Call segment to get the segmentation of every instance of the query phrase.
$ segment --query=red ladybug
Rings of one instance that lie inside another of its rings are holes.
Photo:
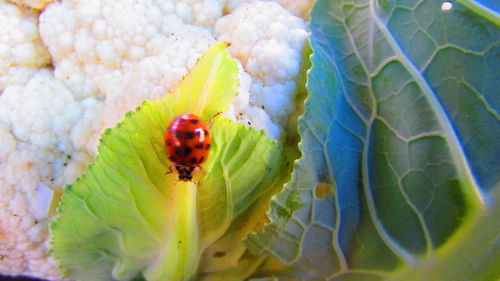
[[[165,146],[168,159],[173,162],[171,169],[178,173],[180,181],[189,181],[193,179],[193,174],[199,170],[201,165],[207,158],[210,151],[211,141],[209,132],[204,122],[197,116],[193,114],[187,113],[178,116],[169,124],[165,136]]]

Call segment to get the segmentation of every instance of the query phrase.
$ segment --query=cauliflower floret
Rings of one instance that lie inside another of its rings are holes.
[[[0,91],[2,91],[9,82],[24,82],[36,71],[35,69],[50,64],[50,57],[45,47],[42,43],[40,39],[37,26],[38,22],[38,14],[29,8],[20,7],[2,0],[0,0]],[[34,68],[31,71],[23,68]]]
[[[270,1],[275,2],[287,10],[294,15],[299,16],[305,19],[309,19],[309,12],[312,7],[314,0],[262,0],[265,1]],[[225,7],[224,7],[227,12],[232,12],[240,6],[257,0],[227,0]]]
[[[66,1],[50,5],[41,15],[40,24],[41,35],[54,59],[56,77],[65,82],[77,93],[83,94],[79,98],[87,96],[96,96],[104,102],[106,115],[101,118],[101,128],[112,126],[121,119],[124,113],[133,109],[146,99],[152,99],[160,97],[180,79],[195,63],[197,58],[215,41],[209,30],[203,27],[185,24],[176,14],[165,14],[164,9],[169,9],[171,2],[167,1],[160,3],[144,1],[140,2],[108,1],[105,6],[99,1]]]
[[[306,41],[308,34],[304,20],[298,17],[293,16],[279,5],[273,2],[254,1],[239,7],[231,14],[220,19],[216,25],[215,31],[219,40],[228,40],[231,44],[229,50],[231,54],[240,60],[245,71],[251,75],[252,79],[249,89],[249,101],[248,106],[236,104],[234,109],[237,114],[241,113],[250,123],[258,128],[267,128],[271,138],[279,138],[287,124],[288,117],[295,109],[294,101],[297,89],[295,80],[299,73],[302,50]]]
[[[261,107],[255,106],[250,104],[250,87],[252,83],[252,77],[243,70],[243,66],[238,62],[239,71],[238,76],[240,84],[238,88],[238,94],[233,102],[227,111],[223,113],[223,116],[246,125],[255,127],[260,130],[266,130],[268,137],[275,139],[279,139],[282,134],[282,128],[273,122],[268,114]]]
[[[309,0],[279,0],[278,3],[294,15],[299,16],[307,20],[309,19],[309,13],[311,9],[314,2],[315,1]]]
[[[194,24],[208,26],[213,26],[217,19],[221,17],[223,12],[223,8],[225,0],[175,0],[171,1],[163,1],[166,3],[163,4],[164,12],[168,14],[175,14],[181,18],[185,22],[190,24]]]
[[[99,102],[90,97],[82,101],[76,100],[70,90],[61,82],[53,77],[51,70],[42,68],[24,86],[14,85],[6,87],[0,98],[0,172],[0,210],[0,235],[2,242],[0,248],[2,256],[0,263],[0,272],[11,274],[27,274],[57,279],[59,275],[52,259],[48,256],[46,243],[48,236],[49,207],[54,191],[60,191],[61,187],[71,183],[81,174],[92,157],[84,150],[75,145],[75,138],[78,142],[86,139],[88,135],[98,136],[98,132],[92,129],[94,118],[86,118],[97,114],[100,108]]]
[[[9,0],[21,6],[25,6],[40,10],[44,8],[50,3],[54,0]]]
[[[15,66],[10,66],[3,75],[0,75],[0,93],[8,85],[25,85],[38,70],[38,69],[33,67]]]
[[[160,53],[168,54],[172,57],[180,55],[178,60],[183,63],[172,65],[176,73],[181,66],[184,70],[187,66],[182,60],[183,56],[198,56],[202,48],[190,42],[199,36],[203,39],[207,39],[203,49],[213,42],[210,33],[202,27],[192,26],[191,31],[198,30],[192,34],[187,33],[189,37],[179,41],[179,34],[187,25],[175,14],[167,14],[173,4],[169,1],[164,1],[160,3],[149,1],[107,1],[105,5],[99,0],[88,1],[66,1],[50,5],[42,14],[40,18],[40,30],[44,43],[48,46],[56,67],[55,72],[56,77],[67,82],[73,87],[79,87],[82,92],[91,95],[105,88],[112,88],[110,80],[122,82],[127,71],[133,70],[144,59],[154,57]],[[177,80],[181,76],[170,78],[170,75],[162,75],[170,81],[161,81],[160,85],[171,86],[172,81]],[[176,50],[181,50],[184,54],[174,54]],[[172,44],[182,45],[183,49]],[[169,62],[165,68],[173,63]]]

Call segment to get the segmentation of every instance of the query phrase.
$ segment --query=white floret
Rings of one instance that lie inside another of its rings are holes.
[[[95,96],[104,101],[106,116],[101,123],[102,127],[110,127],[122,118],[125,112],[135,109],[143,100],[158,98],[167,92],[194,64],[199,56],[215,41],[209,30],[203,27],[187,24],[176,14],[165,14],[171,7],[172,1],[145,1],[141,2],[129,1],[108,1],[104,4],[95,0],[87,1],[66,1],[50,5],[41,15],[40,28],[43,41],[47,45],[54,60],[56,77],[65,82],[78,93],[83,93],[80,97]]]
[[[54,0],[9,0],[21,6],[26,6],[35,9],[40,10],[44,8],[50,3]]]
[[[183,21],[190,24],[194,24],[208,26],[213,26],[217,20],[222,16],[224,4],[225,0],[172,0],[170,5],[174,6],[175,11],[174,13],[180,17]],[[170,11],[164,11],[168,13]]]
[[[8,85],[0,96],[0,178],[0,232],[2,236],[0,267],[0,272],[10,274],[26,274],[55,279],[59,278],[59,274],[47,252],[48,224],[51,214],[49,208],[54,192],[61,191],[61,187],[71,183],[84,171],[87,164],[92,158],[86,151],[81,142],[98,137],[98,132],[92,129],[89,120],[94,121],[100,106],[99,102],[90,97],[82,101],[78,101],[66,85],[53,77],[51,70],[41,69],[24,85]],[[72,138],[76,134],[78,138]]]
[[[315,0],[262,0],[267,1],[275,2],[287,10],[292,14],[301,17],[305,19],[309,19],[309,12]],[[225,10],[229,12],[234,12],[232,11],[236,10],[239,6],[254,2],[259,0],[227,0],[225,6]]]
[[[217,22],[215,31],[219,39],[228,41],[232,44],[229,49],[232,54],[241,61],[244,71],[251,75],[252,80],[249,86],[249,101],[248,108],[241,106],[235,106],[235,113],[241,112],[247,121],[258,128],[266,128],[270,136],[274,138],[280,138],[288,121],[288,117],[295,109],[294,103],[297,90],[296,80],[300,70],[301,54],[308,35],[304,19],[292,15],[275,2],[254,1],[240,6],[231,14],[222,18]]]
[[[21,7],[3,0],[0,0],[0,92],[4,89],[7,83],[15,81],[19,82],[25,80],[29,75],[26,70],[19,70],[19,68],[38,68],[50,64],[50,56],[40,39],[37,26],[38,22],[38,14],[34,11],[28,8]]]
[[[16,66],[9,66],[6,70],[0,77],[0,92],[8,85],[23,85],[27,83],[31,78],[38,70],[38,69],[34,67]]]
[[[28,150],[33,152],[35,156],[43,160],[39,163],[40,173],[38,179],[55,186],[60,186],[72,183],[75,177],[65,175],[67,167],[73,164],[78,164],[79,172],[83,172],[88,161],[92,159],[87,153],[85,143],[92,139],[97,138],[99,133],[92,124],[101,111],[102,103],[91,97],[81,100],[77,100],[74,95],[65,84],[54,78],[52,72],[47,69],[41,69],[23,86],[13,85],[6,88],[0,97],[0,120],[3,124],[5,132],[9,133],[16,141],[17,150]],[[19,175],[19,173],[8,174],[2,175],[3,179],[13,183],[17,180],[7,180],[11,177]]]

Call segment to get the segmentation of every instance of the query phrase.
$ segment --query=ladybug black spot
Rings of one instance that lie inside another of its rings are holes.
[[[211,146],[210,144],[206,144],[205,147],[206,150],[208,150],[212,147]]]
[[[193,132],[177,131],[176,130],[175,135],[176,137],[180,139],[190,139],[194,138],[195,134]]]
[[[190,147],[186,146],[183,146],[179,147],[175,147],[174,150],[175,154],[180,157],[185,157],[192,153],[192,149]]]
[[[197,124],[200,122],[196,119],[192,119],[190,120],[191,124]]]
[[[203,143],[199,142],[201,143],[197,143],[195,146],[195,148],[202,149],[204,147]]]
[[[207,130],[206,130],[204,130],[205,135],[207,135],[208,137],[209,133]]]
[[[177,158],[175,156],[171,156],[169,157],[170,161],[175,162]]]
[[[196,157],[192,157],[190,160],[190,161],[192,164],[196,164],[197,162],[197,158]]]
[[[190,181],[192,180],[192,176],[190,175],[179,175],[179,180],[184,181]]]
[[[204,156],[200,157],[199,162],[200,163],[202,163],[204,161],[204,157],[202,157]]]
[[[182,166],[176,165],[175,168],[179,174],[180,175],[185,175],[188,171]]]

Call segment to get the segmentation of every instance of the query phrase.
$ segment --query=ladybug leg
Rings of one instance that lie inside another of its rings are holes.
[[[174,172],[174,169],[173,168],[177,165],[173,164],[170,164],[168,168],[164,175],[166,175],[170,174]]]
[[[223,113],[221,112],[217,112],[215,115],[210,118],[208,126],[208,129],[211,129],[215,120],[215,118],[221,115]]]
[[[202,167],[200,166],[196,166],[193,171],[192,173],[195,174],[200,173],[198,172],[202,171]]]
[[[194,173],[196,173],[202,176],[202,177],[206,177],[208,173],[207,171],[202,168],[202,166],[197,166],[193,172]]]

